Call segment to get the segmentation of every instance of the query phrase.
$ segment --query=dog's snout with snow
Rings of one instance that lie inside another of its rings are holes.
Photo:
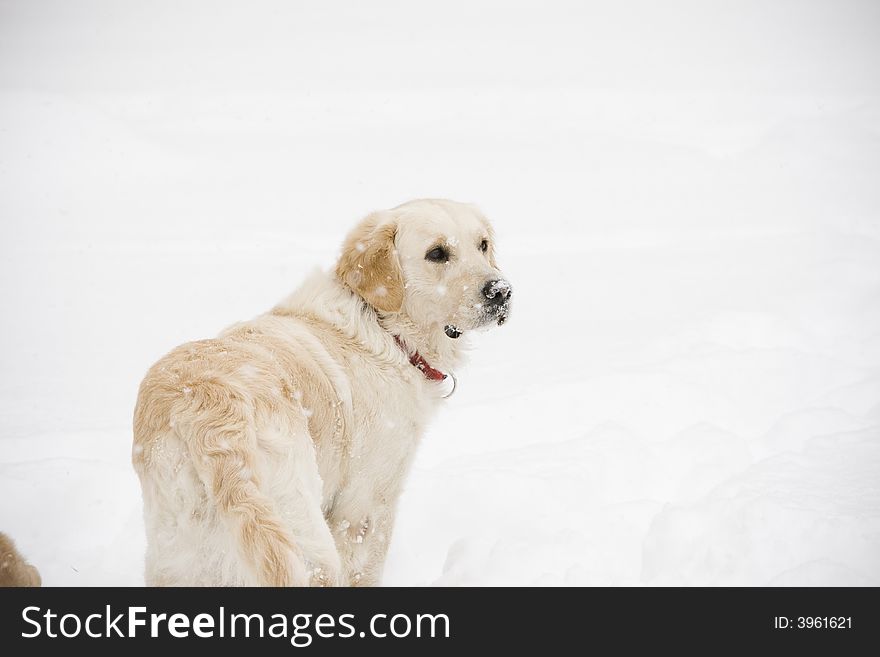
[[[488,315],[496,320],[499,325],[505,322],[509,313],[510,299],[512,295],[512,288],[509,282],[503,279],[494,279],[486,282],[482,289],[482,293],[486,301],[485,306]]]

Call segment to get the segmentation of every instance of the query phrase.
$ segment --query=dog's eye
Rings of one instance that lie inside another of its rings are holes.
[[[449,252],[444,248],[439,246],[432,249],[427,252],[425,258],[430,261],[440,263],[447,262],[449,259]]]
[[[480,242],[479,247],[480,251],[484,253],[487,251],[488,247],[488,242],[485,238]]]

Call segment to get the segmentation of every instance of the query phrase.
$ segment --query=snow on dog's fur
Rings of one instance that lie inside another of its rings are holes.
[[[449,382],[430,379],[420,364],[448,374],[458,366],[470,330],[505,322],[509,310],[510,288],[496,267],[491,227],[475,207],[444,200],[419,200],[368,216],[349,234],[334,272],[316,272],[292,295],[268,313],[225,330],[218,338],[188,343],[172,351],[151,368],[141,385],[134,417],[133,464],[141,479],[147,540],[146,581],[148,585],[371,585],[379,582],[392,530],[397,500],[416,447],[431,414],[449,388]]]

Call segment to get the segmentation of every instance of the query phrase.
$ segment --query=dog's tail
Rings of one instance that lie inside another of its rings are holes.
[[[252,573],[254,582],[261,586],[308,586],[309,577],[301,552],[282,520],[272,500],[261,489],[252,455],[257,452],[252,405],[244,403],[248,393],[234,391],[219,383],[204,382],[193,386],[188,393],[190,406],[180,417],[188,427],[179,426],[185,433],[193,461],[199,476],[221,510],[225,513],[237,537],[241,560]]]
[[[41,587],[41,577],[37,569],[23,558],[16,548],[12,539],[0,531],[0,587]]]

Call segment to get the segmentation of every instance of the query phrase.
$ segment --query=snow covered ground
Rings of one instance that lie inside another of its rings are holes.
[[[386,585],[578,584],[594,585],[880,585],[880,4],[872,2],[306,2],[113,2],[0,1],[0,530],[9,532],[51,585],[137,585],[143,583],[139,486],[129,463],[131,413],[138,382],[150,364],[175,344],[206,336],[274,305],[314,266],[330,266],[345,231],[366,212],[422,195],[476,201],[496,223],[501,263],[517,289],[512,320],[480,338],[456,394],[430,427],[405,491],[385,575]]]

